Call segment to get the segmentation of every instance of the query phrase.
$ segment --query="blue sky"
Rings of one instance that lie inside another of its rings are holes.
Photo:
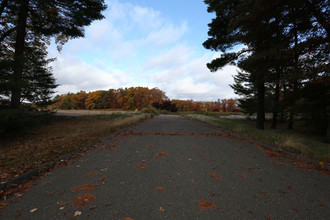
[[[236,67],[228,66],[214,73],[209,72],[205,64],[220,54],[205,49],[202,44],[207,38],[208,25],[214,15],[207,13],[207,8],[202,0],[168,0],[164,1],[154,0],[106,0],[108,8],[104,13],[105,19],[94,22],[85,29],[85,38],[74,39],[65,44],[60,54],[56,49],[56,45],[51,45],[49,52],[49,57],[58,57],[52,64],[55,77],[60,85],[57,89],[57,93],[77,92],[81,90],[88,91],[113,89],[135,86],[140,86],[152,88],[156,87],[164,91],[170,99],[191,99],[205,101],[215,101],[219,99],[236,97],[229,85],[233,82],[232,75],[236,74]]]

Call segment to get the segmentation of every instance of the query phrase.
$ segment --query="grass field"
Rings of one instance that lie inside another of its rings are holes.
[[[27,132],[0,136],[0,183],[7,181],[27,171],[35,168],[44,163],[49,162],[94,142],[101,138],[130,125],[146,119],[151,115],[145,114],[112,113],[112,114],[93,115],[76,117],[56,116],[47,124],[34,129]]]
[[[330,162],[330,144],[324,143],[323,138],[319,136],[310,134],[303,126],[298,126],[297,125],[298,129],[290,130],[286,129],[286,124],[279,124],[276,130],[270,128],[270,122],[266,120],[265,126],[265,130],[263,131],[255,128],[255,121],[251,120],[247,120],[231,119],[221,118],[217,115],[213,115],[209,116],[198,114],[188,114],[184,116],[192,119],[196,119],[239,134],[270,145],[278,147],[295,153],[299,153],[305,156],[316,159],[322,161]]]

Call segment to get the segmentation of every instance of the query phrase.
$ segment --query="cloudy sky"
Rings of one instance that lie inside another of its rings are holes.
[[[212,74],[207,68],[205,64],[220,55],[206,49],[201,45],[207,38],[208,24],[215,15],[207,13],[207,7],[202,0],[168,0],[164,1],[154,0],[106,0],[108,8],[104,13],[105,19],[93,22],[86,30],[85,38],[71,40],[65,44],[60,54],[56,49],[56,45],[52,45],[49,50],[49,57],[57,57],[56,61],[52,63],[54,74],[58,84],[57,92],[61,94],[70,92],[103,90],[139,86],[152,88],[156,87],[164,91],[170,99],[190,99],[208,101],[215,101],[219,99],[236,97],[229,85],[234,82],[232,76],[237,73],[235,67],[228,66]]]

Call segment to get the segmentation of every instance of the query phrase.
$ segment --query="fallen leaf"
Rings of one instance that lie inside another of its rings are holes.
[[[267,220],[271,220],[273,219],[269,216],[266,216],[266,218]]]
[[[286,194],[286,192],[282,190],[279,190],[279,193],[284,194]]]
[[[165,211],[163,207],[160,207],[159,210],[160,211],[164,212]]]
[[[156,154],[156,157],[159,158],[168,154],[167,152],[163,152]]]
[[[217,209],[217,206],[213,203],[203,199],[202,199],[198,201],[200,202],[199,203],[198,208],[202,210]]]
[[[33,213],[37,211],[39,209],[35,208],[33,209],[31,209],[30,212]]]
[[[126,217],[124,218],[122,219],[124,220],[135,220],[132,218]]]
[[[95,176],[99,174],[95,172],[91,172],[86,175],[91,176]]]
[[[96,196],[92,194],[88,193],[84,193],[86,194],[83,194],[74,198],[73,203],[74,203],[76,208],[80,210],[81,210],[81,208],[89,204],[95,200],[96,198]]]
[[[282,165],[287,166],[289,165],[286,163],[275,161],[271,161],[273,160],[269,161],[274,164]]]
[[[213,173],[209,173],[206,175],[209,175],[215,179],[219,181],[220,181],[221,178],[220,175]]]
[[[166,189],[163,187],[156,187],[155,190],[162,191]]]
[[[74,217],[80,216],[82,213],[81,211],[77,211],[74,213]]]
[[[52,182],[47,182],[43,183],[43,185],[52,185],[54,183]]]
[[[71,192],[75,192],[79,190],[86,190],[91,191],[95,190],[94,186],[90,183],[86,183],[86,184],[79,186],[76,187],[71,189]]]
[[[17,197],[19,197],[24,196],[20,193],[16,193],[15,196]]]
[[[131,142],[136,142],[136,140],[131,140]]]
[[[88,210],[91,210],[96,209],[96,205],[93,205],[89,207]]]
[[[203,148],[203,146],[195,145],[191,145],[194,147],[199,148]]]
[[[59,210],[62,210],[66,207],[60,207]]]
[[[145,145],[145,147],[153,147],[153,145]]]
[[[242,174],[236,174],[237,177],[246,178],[246,176]]]
[[[6,207],[7,207],[8,204],[4,203],[0,203],[0,211]]]
[[[135,166],[136,169],[143,168],[143,169],[148,167],[148,165],[146,164],[139,164]]]
[[[100,149],[96,150],[96,152],[104,151],[106,149],[102,148],[98,148]]]
[[[259,192],[261,193],[261,194],[265,196],[269,193],[268,192],[263,190]]]
[[[112,205],[112,202],[109,202],[105,204],[105,207]]]

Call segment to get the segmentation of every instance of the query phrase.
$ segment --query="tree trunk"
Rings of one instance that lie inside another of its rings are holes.
[[[279,99],[280,87],[279,89],[280,85],[279,81],[280,79],[280,75],[279,71],[277,71],[277,75],[275,91],[274,103],[273,112],[273,116],[272,120],[271,129],[276,129],[277,125],[278,108],[279,104]]]
[[[257,86],[257,97],[258,101],[257,106],[257,111],[256,128],[259,129],[264,130],[265,111],[265,91],[264,78],[263,73],[256,77],[258,77]]]
[[[294,114],[292,109],[291,108],[289,117],[288,121],[288,125],[287,129],[291,129],[289,130],[293,129],[293,124]]]
[[[330,143],[330,116],[328,116],[327,119],[327,125],[326,138],[326,142],[329,143]]]
[[[11,107],[14,108],[18,108],[20,107],[20,103],[22,87],[22,74],[24,67],[24,48],[26,32],[26,28],[27,18],[28,14],[29,0],[23,0],[25,1],[21,1],[21,4],[19,8],[17,31],[15,46],[14,63],[14,71],[12,79],[13,80],[13,84],[11,98]]]

